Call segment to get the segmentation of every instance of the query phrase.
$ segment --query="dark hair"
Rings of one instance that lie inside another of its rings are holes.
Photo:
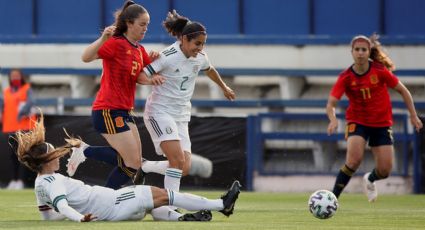
[[[370,40],[372,44],[370,55],[370,58],[375,61],[379,62],[385,66],[388,70],[392,71],[396,70],[395,65],[391,59],[388,55],[383,49],[382,45],[381,44],[378,40],[379,39],[379,35],[375,33],[370,38]]]
[[[132,23],[138,18],[140,14],[144,14],[149,12],[144,8],[144,7],[130,0],[124,3],[123,7],[115,12],[115,20],[114,24],[116,27],[114,34],[114,36],[122,36],[127,30],[127,22]]]
[[[9,85],[11,84],[11,73],[15,71],[19,73],[21,76],[21,83],[22,85],[26,83],[26,79],[25,79],[26,77],[24,73],[23,73],[21,69],[16,68],[12,68],[9,73],[8,75]]]
[[[179,39],[184,36],[186,35],[189,41],[197,37],[201,34],[207,35],[206,34],[206,28],[201,23],[197,22],[192,22],[186,17],[179,15],[174,9],[173,11],[168,13],[167,17],[163,23],[164,28],[166,29],[169,34],[178,38]]]

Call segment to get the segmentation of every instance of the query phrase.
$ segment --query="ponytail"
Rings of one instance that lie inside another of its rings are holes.
[[[186,17],[179,15],[174,9],[173,11],[168,13],[167,17],[164,22],[163,20],[163,25],[166,30],[170,35],[180,39],[184,36],[188,36],[187,37],[189,41],[194,38],[195,38],[199,35],[202,34],[206,35],[206,29],[201,23],[197,22],[192,22]]]
[[[396,70],[395,65],[391,59],[388,55],[384,50],[381,44],[378,40],[379,39],[379,35],[377,34],[373,34],[370,38],[371,44],[372,44],[370,52],[370,59],[371,59],[384,65],[388,70],[392,71]]]
[[[148,13],[146,9],[142,6],[138,4],[137,4],[133,1],[129,0],[124,3],[124,4],[122,8],[118,10],[114,13],[115,21],[113,25],[117,26],[116,27],[114,34],[114,36],[122,36],[126,31],[127,33],[127,22],[133,23],[139,16],[141,14],[143,14]]]

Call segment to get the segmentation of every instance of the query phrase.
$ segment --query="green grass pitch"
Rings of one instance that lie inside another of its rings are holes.
[[[134,229],[144,229],[148,230],[157,229],[188,229],[192,230],[227,229],[238,230],[253,229],[257,230],[276,229],[321,229],[325,230],[334,229],[352,229],[369,230],[383,229],[387,230],[396,229],[425,229],[425,195],[383,195],[379,197],[378,202],[371,204],[367,202],[366,197],[361,194],[343,194],[339,201],[340,206],[335,216],[327,220],[320,220],[313,217],[307,209],[307,200],[310,194],[264,193],[242,192],[236,206],[235,213],[229,218],[224,217],[221,213],[213,212],[213,220],[209,222],[154,222],[149,215],[142,221],[106,222],[78,223],[67,221],[61,221],[53,222],[41,221],[36,206],[33,190],[14,191],[0,190],[0,229],[103,229],[119,229],[123,230]],[[220,197],[220,192],[209,192],[197,191],[193,193],[212,198]]]

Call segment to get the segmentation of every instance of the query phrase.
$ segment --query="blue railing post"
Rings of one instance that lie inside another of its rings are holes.
[[[402,136],[403,142],[403,176],[408,176],[409,174],[409,151],[409,144],[411,140],[410,141],[408,130],[408,121],[409,117],[406,115],[399,115],[404,119],[399,119],[402,121],[403,125],[403,138]]]
[[[414,131],[413,136],[413,183],[414,183],[413,190],[414,193],[420,193],[421,191],[421,183],[422,173],[421,169],[422,165],[420,153],[419,149],[420,141],[419,142],[420,135],[418,135],[418,133]]]
[[[252,191],[253,189],[253,175],[255,170],[256,148],[256,116],[254,115],[249,115],[247,119],[246,128],[247,132],[246,137],[247,142],[246,145],[246,166],[247,164],[246,173],[246,187],[248,191]]]

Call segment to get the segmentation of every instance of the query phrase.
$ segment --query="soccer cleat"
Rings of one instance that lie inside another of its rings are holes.
[[[178,218],[178,221],[211,221],[212,217],[212,215],[211,211],[207,210],[200,210],[200,211],[193,213],[188,213],[184,214]]]
[[[367,173],[363,176],[364,186],[364,190],[368,198],[369,203],[370,202],[374,202],[376,201],[378,196],[378,192],[376,187],[376,183],[374,182],[370,182],[368,178],[371,173]]]
[[[81,141],[81,143],[79,147],[74,147],[72,148],[72,152],[67,164],[67,173],[69,176],[73,176],[75,173],[79,165],[86,160],[86,158],[84,154],[84,150],[90,146]]]
[[[234,206],[240,192],[240,188],[241,188],[240,182],[236,180],[237,181],[234,181],[230,188],[225,194],[221,196],[221,198],[223,201],[224,208],[218,212],[224,213],[223,214],[228,217],[232,214],[233,214]]]

